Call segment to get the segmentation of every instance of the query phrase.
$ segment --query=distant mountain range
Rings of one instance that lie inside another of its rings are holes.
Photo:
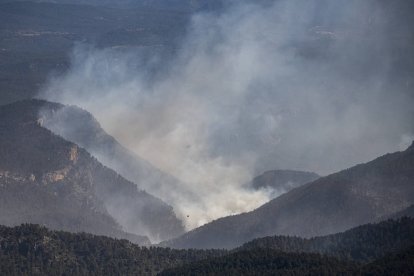
[[[70,67],[70,53],[76,43],[82,42],[102,48],[115,47],[120,50],[134,47],[154,52],[162,52],[166,56],[173,55],[179,44],[180,38],[184,37],[193,11],[220,10],[229,3],[240,3],[240,1],[213,0],[209,1],[179,0],[125,0],[121,1],[107,0],[103,1],[91,0],[70,0],[32,1],[0,0],[0,88],[1,92],[0,105],[36,96],[51,74],[59,74],[64,72]],[[380,15],[384,23],[383,29],[386,36],[386,41],[390,43],[389,50],[385,53],[392,61],[391,78],[397,83],[403,83],[408,93],[412,91],[414,59],[411,49],[414,38],[411,26],[414,24],[412,13],[414,6],[410,1],[402,0],[389,1],[375,0],[373,4],[381,6],[384,12]],[[329,21],[315,22],[316,29],[302,37],[298,37],[299,45],[291,45],[297,53],[316,60],[329,58],[326,49],[329,40],[320,29],[335,32],[339,21]],[[364,69],[376,70],[375,62],[377,55],[374,59],[368,59],[363,63]],[[356,41],[370,38],[366,36],[362,37],[347,30],[341,30],[349,34]],[[250,2],[268,4],[277,0],[244,0]],[[369,20],[365,17],[357,19],[363,24],[369,24]],[[324,0],[313,1],[324,7]],[[361,74],[357,69],[356,75]]]
[[[52,110],[60,105],[37,100],[27,100],[0,107],[0,180],[0,224],[15,225],[26,222],[43,224],[53,229],[59,229],[77,232],[82,231],[122,238],[129,238],[124,232],[148,236],[154,240],[161,240],[182,234],[184,230],[181,221],[177,219],[171,207],[159,199],[137,188],[136,184],[128,181],[114,171],[102,165],[84,149],[56,135],[42,126],[42,120],[39,116],[41,110]]]
[[[29,2],[42,3],[69,4],[97,6],[116,8],[139,8],[157,10],[166,10],[186,12],[207,11],[213,11],[220,10],[232,4],[249,3],[254,3],[269,4],[278,0],[204,0],[100,0],[102,1],[96,0],[32,0]],[[24,0],[0,0],[0,3],[17,2],[28,2]]]
[[[362,164],[322,178],[290,191],[251,212],[219,219],[191,231],[176,239],[162,243],[162,245],[178,248],[234,248],[251,239],[277,234],[282,235],[295,235],[305,237],[324,235],[339,232],[366,223],[372,222],[401,211],[411,206],[414,202],[414,142],[407,150],[385,155],[365,164]]]
[[[62,74],[70,67],[71,57],[70,55],[76,43],[83,43],[99,48],[115,48],[122,52],[132,48],[138,51],[146,51],[167,56],[174,50],[174,42],[184,33],[189,17],[188,12],[171,11],[135,8],[121,9],[87,5],[74,5],[76,1],[67,1],[68,5],[42,1],[37,3],[24,1],[0,1],[0,92],[0,104],[5,104],[24,99],[32,98],[37,95],[51,74]]]
[[[116,0],[118,1],[110,0],[104,0],[100,1],[96,0],[33,0],[30,2],[41,3],[70,4],[80,5],[99,6],[117,8],[140,8],[160,10],[172,10],[184,12],[190,12],[200,10],[214,10],[218,9],[222,7],[226,4],[226,1],[220,0],[211,0],[207,1],[203,0]],[[28,2],[23,0],[0,0],[0,3],[17,2]]]

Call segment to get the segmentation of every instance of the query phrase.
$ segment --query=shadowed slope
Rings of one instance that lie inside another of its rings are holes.
[[[180,221],[176,218],[172,208],[160,200],[137,188],[135,184],[128,181],[112,170],[102,165],[86,151],[43,128],[37,118],[39,109],[46,105],[54,105],[43,101],[31,100],[16,103],[0,107],[0,177],[1,203],[0,224],[14,225],[27,222],[44,224],[54,229],[63,229],[73,231],[83,231],[114,236],[112,231],[121,231],[120,224],[123,230],[128,232],[147,235],[156,240],[173,237],[183,232],[183,227]]]
[[[366,223],[372,222],[378,219],[402,210],[414,203],[414,144],[405,151],[387,154],[372,161],[319,179],[289,192],[275,199],[251,212],[219,219],[187,233],[179,238],[163,243],[163,245],[181,248],[232,248],[254,238],[272,235],[295,235],[307,237],[329,234],[342,231]]]

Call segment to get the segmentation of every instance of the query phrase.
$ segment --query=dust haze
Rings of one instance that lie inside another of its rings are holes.
[[[193,16],[185,38],[173,55],[166,56],[145,48],[136,49],[98,49],[91,45],[78,44],[73,51],[71,69],[64,75],[53,77],[40,95],[41,98],[79,106],[91,112],[108,132],[128,148],[157,167],[180,180],[180,187],[163,186],[157,191],[150,191],[161,198],[167,194],[171,195],[169,201],[189,229],[223,216],[252,210],[269,200],[270,192],[246,190],[245,184],[262,171],[273,169],[293,169],[328,174],[371,159],[388,152],[404,149],[412,142],[414,133],[413,77],[403,72],[396,72],[393,67],[398,54],[390,50],[390,44],[395,42],[388,19],[384,14],[387,8],[383,1],[286,1],[261,4],[232,4],[225,11],[198,13]],[[145,181],[137,184],[145,188]]]

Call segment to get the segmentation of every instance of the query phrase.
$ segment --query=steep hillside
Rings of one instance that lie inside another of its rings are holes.
[[[180,248],[232,248],[254,238],[275,235],[295,235],[305,237],[324,235],[342,231],[362,224],[371,222],[404,209],[414,203],[414,143],[407,150],[385,155],[370,162],[324,177],[293,190],[275,199],[251,212],[219,219],[187,233],[177,239],[166,242],[164,245]]]
[[[125,148],[103,130],[98,122],[89,112],[74,106],[63,106],[59,104],[50,103],[38,107],[38,114],[43,126],[66,139],[84,148],[94,156],[102,163],[118,172],[129,180],[137,184],[139,188],[144,190],[172,204],[172,198],[179,198],[180,195],[176,193],[179,181],[170,175],[161,171],[153,166],[149,163]]]
[[[254,178],[251,184],[253,188],[257,190],[262,189],[269,189],[278,195],[289,191],[302,185],[313,181],[321,177],[314,173],[310,172],[306,172],[290,170],[271,170],[273,171],[268,171]]]
[[[60,229],[72,231],[82,231],[119,237],[111,233],[116,230],[120,232],[121,228],[125,231],[137,234],[146,235],[155,240],[160,240],[173,237],[183,233],[183,227],[180,221],[176,218],[172,208],[160,200],[137,188],[135,184],[126,180],[114,171],[102,165],[85,150],[42,127],[38,115],[39,107],[50,104],[42,101],[31,100],[16,103],[0,107],[0,191],[1,203],[0,224],[14,225],[26,222],[43,224],[53,229]]]
[[[153,247],[149,248],[140,247],[125,240],[120,240],[88,234],[74,234],[58,231],[51,231],[43,227],[28,224],[12,228],[0,226],[0,274],[5,275],[154,275],[166,268],[214,256],[222,255],[227,252],[217,250],[203,251],[195,251],[173,250]]]

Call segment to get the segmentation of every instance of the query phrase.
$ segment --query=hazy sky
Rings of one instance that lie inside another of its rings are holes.
[[[269,169],[297,169],[326,174],[372,159],[387,152],[403,149],[413,141],[413,105],[412,78],[395,71],[395,60],[400,58],[394,49],[396,42],[390,30],[390,20],[381,1],[283,1],[267,7],[256,5],[237,5],[222,13],[203,13],[194,15],[186,37],[182,43],[177,55],[166,60],[146,50],[97,49],[90,45],[78,45],[73,51],[71,68],[67,74],[52,79],[40,96],[49,100],[78,105],[93,113],[106,131],[115,137],[130,149],[159,168],[183,181],[182,190],[196,196],[189,198],[177,198],[174,207],[183,216],[187,213],[192,214],[186,225],[191,228],[221,216],[251,210],[268,200],[268,194],[248,191],[241,187],[255,175]]]

